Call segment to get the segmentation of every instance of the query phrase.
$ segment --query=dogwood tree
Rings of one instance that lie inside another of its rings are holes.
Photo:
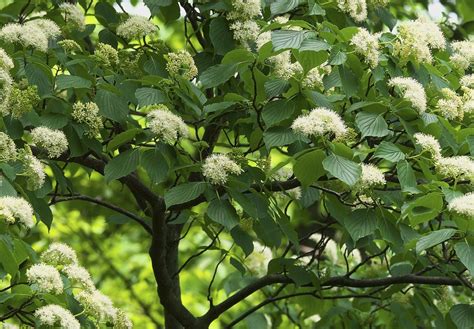
[[[132,321],[99,290],[73,250],[61,240],[40,251],[32,248],[39,227],[52,227],[54,204],[101,207],[117,212],[131,222],[124,234],[141,234],[147,242],[157,290],[156,301],[163,306],[165,328],[197,328],[245,326],[253,328],[369,327],[386,328],[416,327],[473,328],[474,218],[474,129],[472,123],[474,108],[474,42],[469,40],[474,12],[469,0],[447,4],[458,16],[435,23],[421,11],[419,15],[388,0],[272,1],[248,0],[146,0],[151,17],[129,15],[120,2],[19,0],[0,9],[0,103],[1,123],[0,144],[0,322],[42,327],[132,327]],[[213,275],[190,300],[182,300],[181,276],[193,262],[211,269]],[[84,195],[84,182],[110,185],[114,195]],[[166,42],[160,26],[172,23],[179,27]],[[195,231],[208,236],[208,244],[201,247],[193,244]],[[212,250],[217,256],[201,261]]]

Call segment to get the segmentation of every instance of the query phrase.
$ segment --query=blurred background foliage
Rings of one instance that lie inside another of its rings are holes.
[[[46,225],[40,224],[29,239],[36,251],[40,252],[53,241],[65,242],[72,246],[77,252],[81,262],[91,273],[99,289],[113,300],[115,304],[128,314],[137,328],[158,328],[164,323],[163,311],[156,294],[154,277],[148,254],[149,242],[145,232],[129,219],[110,210],[81,201],[57,203],[53,208],[54,221],[49,231]],[[390,10],[393,16],[399,19],[414,19],[420,12],[428,12],[436,21],[447,21],[452,28],[443,32],[455,39],[463,39],[474,33],[474,0],[392,0]],[[217,249],[208,251],[196,261],[189,263],[187,271],[181,272],[181,281],[183,302],[196,315],[204,313],[207,308],[206,296],[209,282],[213,275],[215,262],[220,256],[221,251]],[[65,174],[71,181],[76,190],[85,195],[100,196],[114,204],[122,205],[125,209],[133,198],[125,188],[117,182],[106,185],[98,174],[87,172],[74,165],[69,165],[65,170]],[[160,36],[163,42],[174,49],[182,49],[185,44],[182,13],[177,12],[176,20],[166,21],[154,17],[154,21],[160,28]],[[188,234],[189,238],[184,240],[180,247],[182,259],[187,259],[201,247],[209,244],[209,239],[200,226],[193,226]],[[124,10],[131,14],[149,15],[149,11],[143,1],[132,0],[128,1],[107,1],[119,12]],[[230,264],[222,264],[217,274],[215,289],[221,291],[222,298],[229,282]],[[311,302],[299,304],[306,306],[305,314],[323,313],[333,306],[330,301],[316,301],[312,298]],[[263,320],[260,313],[255,313],[236,328],[259,328]],[[87,17],[87,23],[100,25],[94,14],[95,5],[98,1],[79,0],[83,7],[90,7]],[[239,314],[255,300],[260,300],[261,296],[256,295],[235,307],[232,313]],[[6,6],[19,6],[20,1],[0,0],[0,20]],[[270,305],[266,308],[268,316],[272,317],[272,312],[277,313],[275,320],[280,318],[280,310]],[[282,319],[281,328],[293,327],[288,317]],[[101,28],[96,27],[92,36],[97,38]],[[293,216],[302,222],[306,221],[302,212],[301,216]],[[34,0],[39,5],[46,6],[46,1]],[[223,322],[230,320],[232,316],[228,315],[223,318]],[[219,328],[219,323],[215,322],[212,327]],[[351,302],[347,301],[347,306],[351,307]],[[361,301],[361,310],[365,307]],[[297,208],[289,210],[295,212]]]

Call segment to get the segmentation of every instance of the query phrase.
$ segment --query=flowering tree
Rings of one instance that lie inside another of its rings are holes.
[[[1,8],[0,48],[0,107],[2,131],[0,135],[0,284],[0,321],[67,328],[111,326],[128,329],[132,322],[98,289],[69,246],[55,242],[39,258],[31,246],[38,226],[52,226],[54,204],[78,201],[115,211],[138,225],[128,227],[127,233],[140,231],[150,244],[149,253],[166,328],[207,328],[213,323],[228,328],[247,320],[248,327],[312,327],[314,322],[338,328],[357,324],[361,327],[445,327],[470,328],[474,326],[472,298],[474,265],[474,195],[472,191],[474,142],[472,120],[474,109],[474,42],[468,40],[469,20],[474,20],[470,1],[456,2],[459,24],[448,21],[437,24],[425,16],[413,17],[384,0],[288,1],[229,0],[225,1],[146,0],[153,17],[132,16],[118,11],[107,1],[54,2],[21,0]],[[183,300],[179,277],[211,250],[220,252],[207,265],[214,273],[193,303]],[[98,176],[127,202],[116,202],[108,195],[84,195],[80,181]],[[183,50],[162,41],[157,23],[179,21]],[[193,233],[209,236],[206,247],[193,246]],[[180,245],[192,245],[192,255],[185,258]]]

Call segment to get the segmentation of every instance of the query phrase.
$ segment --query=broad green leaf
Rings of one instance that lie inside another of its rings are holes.
[[[295,102],[288,100],[283,99],[279,100],[273,101],[267,103],[264,107],[262,112],[262,116],[264,121],[267,126],[272,126],[290,117],[293,113],[295,109]]]
[[[339,73],[343,89],[346,97],[348,97],[348,98],[353,96],[357,93],[359,89],[360,83],[352,71],[348,68],[344,66],[340,66],[339,69]]]
[[[140,159],[140,153],[138,149],[132,149],[124,152],[120,154],[116,157],[106,164],[104,171],[104,175],[107,182],[121,178],[131,173],[138,167]]]
[[[162,91],[152,88],[138,88],[135,92],[135,97],[137,98],[139,107],[143,107],[148,105],[159,104],[163,103],[167,101],[167,97],[166,96]]]
[[[123,121],[127,116],[129,112],[127,101],[123,97],[112,92],[108,90],[103,89],[99,89],[96,95],[95,101],[99,108],[101,114],[110,119],[117,121]]]
[[[251,236],[244,231],[238,226],[236,226],[230,232],[232,237],[234,241],[244,252],[246,256],[250,255],[253,251],[254,250],[253,239]]]
[[[331,65],[340,65],[345,63],[347,59],[347,56],[345,52],[339,47],[334,47],[331,52],[328,62]]]
[[[376,149],[375,154],[374,152],[374,157],[379,158],[380,158],[393,162],[397,163],[398,162],[405,159],[405,154],[394,144],[390,142],[387,142],[383,141]]]
[[[28,80],[28,83],[32,85],[36,85],[38,89],[38,94],[41,96],[50,95],[52,88],[52,79],[51,70],[48,66],[37,63],[28,63],[25,67],[25,74]]]
[[[9,235],[2,234],[0,237],[0,247],[1,253],[0,262],[7,273],[13,276],[15,276],[18,270],[18,265],[16,259],[14,255],[14,246],[11,239]]]
[[[303,41],[299,49],[300,52],[305,51],[312,51],[317,52],[321,51],[328,50],[330,49],[330,45],[324,41],[323,40],[308,38]]]
[[[275,30],[277,31],[272,31],[271,36],[273,48],[274,51],[277,51],[285,49],[296,49],[300,48],[305,36],[305,31],[281,30]]]
[[[417,193],[421,192],[416,188],[417,182],[415,174],[411,166],[407,160],[403,160],[397,163],[397,171],[398,177],[401,187],[402,192]]]
[[[130,141],[138,134],[142,132],[142,130],[138,128],[133,128],[131,129],[123,132],[115,136],[107,145],[107,152],[111,152],[115,150],[120,146]]]
[[[359,164],[338,155],[333,154],[323,160],[323,166],[325,170],[333,176],[339,179],[345,183],[352,186],[357,182],[361,174],[361,167]]]
[[[207,214],[211,220],[222,225],[227,229],[230,230],[236,226],[239,222],[239,219],[235,210],[229,202],[228,200],[215,199],[209,203],[207,210]]]
[[[373,209],[357,209],[351,213],[350,217],[344,222],[344,226],[355,242],[364,237],[373,233],[377,227],[377,212]]]
[[[221,102],[209,104],[204,106],[204,112],[207,113],[211,113],[219,111],[224,110],[236,104],[237,104],[237,102],[223,101],[225,102]]]
[[[56,89],[59,90],[67,89],[72,88],[90,88],[92,84],[92,82],[79,76],[67,75],[60,75],[56,77]]]
[[[274,127],[266,130],[263,135],[263,139],[268,150],[272,148],[272,147],[288,145],[300,139],[292,130],[288,128],[278,127]]]
[[[206,182],[191,182],[176,186],[167,191],[164,196],[165,203],[167,208],[169,208],[174,205],[182,204],[195,199],[201,195],[206,189],[208,185]]]
[[[270,8],[273,16],[289,12],[290,11],[297,7],[298,7],[301,2],[301,0],[278,0],[272,3],[271,4]]]
[[[449,239],[456,233],[456,229],[440,229],[442,230],[435,231],[428,234],[422,237],[417,241],[416,246],[416,251],[418,254],[427,249],[437,245]]]
[[[211,41],[216,53],[220,55],[224,55],[235,47],[235,43],[227,21],[224,17],[217,17],[211,20],[209,34]]]
[[[466,267],[472,276],[474,277],[474,246],[469,244],[466,242],[458,242],[454,247],[455,250],[457,255],[461,261]]]
[[[452,320],[458,329],[472,329],[474,326],[474,305],[464,304],[455,305],[450,309],[449,314]]]
[[[325,151],[320,150],[316,150],[304,154],[296,159],[293,169],[294,173],[296,177],[304,186],[308,186],[315,182],[319,178],[325,175],[325,171],[323,167],[323,162],[326,157]]]
[[[362,134],[362,137],[370,136],[377,137],[381,137],[385,136],[389,134],[388,126],[384,118],[382,113],[378,114],[369,112],[359,112],[356,116],[355,122],[358,128]]]
[[[290,84],[288,81],[282,80],[269,80],[264,83],[265,92],[268,98],[272,98],[280,95],[286,92],[290,88]]]
[[[443,203],[442,194],[437,192],[432,192],[416,199],[403,206],[402,213],[403,217],[408,216],[410,221],[411,225],[417,225],[423,223],[432,219],[436,217],[442,211],[443,207]]]
[[[230,79],[237,72],[238,64],[234,63],[235,64],[220,64],[213,66],[209,68],[201,74],[199,78],[204,89],[205,88],[210,88],[215,87],[222,84]]]
[[[158,184],[163,182],[167,178],[169,170],[169,165],[167,161],[160,150],[156,149],[151,150],[147,150],[141,154],[141,159],[140,163],[147,173],[150,179],[153,184]]]

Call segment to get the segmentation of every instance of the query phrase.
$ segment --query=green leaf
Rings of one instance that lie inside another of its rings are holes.
[[[152,88],[138,88],[135,92],[135,97],[137,98],[139,107],[143,107],[149,105],[165,103],[167,101],[167,97],[166,94],[159,90]]]
[[[250,255],[253,251],[254,248],[253,241],[252,237],[244,231],[238,226],[236,226],[230,232],[233,239],[236,244],[244,251],[245,255],[246,256]]]
[[[346,97],[351,97],[357,94],[359,87],[360,83],[352,71],[344,66],[340,66],[339,69],[339,73],[343,89]]]
[[[417,254],[421,253],[422,251],[437,245],[449,239],[456,233],[456,229],[442,229],[437,231],[436,231],[429,233],[429,234],[422,237],[417,241],[416,246],[416,250]]]
[[[463,304],[454,305],[450,310],[449,314],[452,320],[458,329],[472,329],[474,326],[474,305]]]
[[[225,102],[221,102],[209,104],[204,106],[204,112],[207,113],[212,113],[218,111],[224,110],[236,104],[237,104],[237,102],[229,101],[223,101]]]
[[[103,89],[99,89],[96,95],[95,101],[99,107],[100,113],[106,117],[115,121],[123,121],[127,116],[129,112],[127,101],[121,96],[110,91]]]
[[[10,236],[2,234],[0,237],[0,249],[2,253],[0,258],[0,262],[7,273],[8,273],[12,276],[15,276],[18,270],[18,265],[16,259],[14,255],[14,247]]]
[[[202,73],[199,78],[201,82],[203,88],[210,88],[215,87],[222,84],[230,79],[236,73],[238,68],[238,63],[232,64],[220,64],[212,66]]]
[[[320,150],[316,150],[307,153],[297,158],[293,168],[294,173],[297,179],[301,182],[303,186],[308,186],[315,182],[316,180],[325,175],[325,171],[323,167],[322,163],[326,157],[325,151]]]
[[[285,80],[273,79],[275,80],[269,80],[265,82],[264,86],[266,95],[268,98],[272,98],[280,95],[286,92],[290,87],[291,86],[289,82]]]
[[[90,80],[85,79],[79,76],[69,75],[60,75],[56,77],[56,89],[58,90],[62,90],[72,88],[80,89],[81,88],[90,88],[92,84]]]
[[[160,13],[161,7],[166,7],[172,5],[174,0],[144,0],[145,5],[149,8],[152,15],[157,15]]]
[[[278,0],[272,3],[271,4],[270,9],[273,16],[289,12],[290,11],[297,7],[298,7],[301,2],[301,0]]]
[[[239,219],[235,210],[228,200],[215,199],[209,203],[207,210],[207,214],[211,220],[222,225],[227,229],[230,230],[236,226],[239,222]]]
[[[120,154],[116,157],[106,164],[104,171],[104,175],[107,182],[121,178],[131,173],[138,167],[140,159],[140,153],[138,149],[134,149],[132,150],[128,150]]]
[[[51,78],[51,68],[46,66],[35,63],[28,63],[25,67],[25,74],[28,80],[29,84],[37,86],[38,90],[38,94],[41,96],[50,95],[52,87]]]
[[[340,156],[332,154],[323,161],[323,166],[326,171],[335,177],[339,179],[345,183],[351,186],[355,184],[358,180],[361,174],[361,167],[359,164]]]
[[[235,43],[227,21],[224,17],[217,17],[213,19],[212,18],[209,29],[209,35],[211,42],[214,47],[216,54],[223,55],[235,48]]]
[[[358,128],[362,134],[362,137],[370,136],[377,137],[381,137],[385,136],[389,134],[388,126],[383,116],[383,113],[379,114],[368,112],[359,112],[356,116],[355,122]]]
[[[384,140],[377,148],[374,154],[374,157],[379,158],[380,158],[393,162],[397,163],[398,162],[405,159],[405,154],[394,144],[390,142],[385,142]]]
[[[398,177],[401,187],[401,192],[417,193],[421,192],[416,188],[417,182],[415,174],[410,164],[405,159],[397,163],[397,173]]]
[[[182,204],[195,199],[201,195],[206,189],[208,185],[206,182],[192,182],[188,183],[182,184],[172,188],[165,193],[164,198],[167,209],[174,205]]]
[[[267,126],[272,126],[290,117],[293,113],[295,109],[295,102],[290,100],[283,99],[279,100],[273,101],[267,103],[264,107],[262,112],[262,116],[264,121]]]
[[[458,257],[461,261],[466,267],[472,276],[474,277],[474,246],[471,245],[466,242],[458,242],[454,247],[455,250]]]
[[[347,59],[347,56],[345,52],[339,47],[334,47],[332,50],[328,61],[330,65],[340,65],[345,63]]]
[[[156,149],[151,150],[147,150],[141,154],[141,159],[140,163],[147,173],[153,185],[154,184],[159,184],[166,180],[169,170],[169,165],[167,161],[160,150]]]
[[[132,140],[138,134],[142,132],[142,129],[137,128],[133,128],[129,130],[128,130],[117,135],[108,143],[107,148],[107,152],[112,152],[118,148],[120,146]]]
[[[300,139],[292,130],[288,128],[278,127],[273,127],[266,130],[263,135],[263,139],[268,150],[272,148],[272,147],[288,145]]]
[[[322,40],[310,38],[308,38],[303,41],[299,49],[300,52],[307,51],[312,51],[316,52],[328,50],[330,49],[330,45],[326,42]]]
[[[274,51],[277,51],[285,49],[299,49],[304,39],[305,35],[305,31],[281,30],[275,30],[277,31],[272,31],[271,36],[273,48]]]
[[[373,233],[377,227],[377,212],[373,209],[357,209],[351,213],[350,218],[345,221],[344,225],[346,229],[351,236],[355,243],[360,239]]]
[[[436,217],[442,211],[443,207],[443,203],[442,194],[437,192],[433,192],[426,195],[420,197],[408,203],[403,209],[402,213],[403,217],[408,216],[411,224],[415,225],[426,222]]]

